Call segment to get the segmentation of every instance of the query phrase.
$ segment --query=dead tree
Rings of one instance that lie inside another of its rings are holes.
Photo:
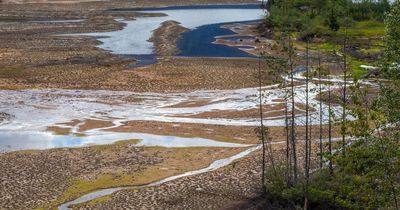
[[[333,158],[331,157],[332,155],[332,115],[331,98],[331,81],[329,78],[328,87],[328,146],[329,158]],[[332,160],[329,160],[329,170],[331,175],[333,175],[333,165]],[[330,70],[328,70],[328,75],[330,75]]]
[[[261,52],[260,55],[258,67],[258,71],[259,89],[259,104],[260,110],[259,110],[261,126],[260,128],[260,132],[262,144],[262,169],[261,178],[263,193],[266,193],[265,179],[266,159],[265,160],[266,151],[265,132],[263,110],[263,104],[262,100],[263,100],[262,87],[262,83],[261,60]]]
[[[344,82],[343,90],[342,107],[342,124],[341,128],[342,138],[342,154],[345,155],[346,149],[346,140],[345,142],[346,134],[346,113],[347,101],[346,97],[347,85],[347,57],[346,53],[347,41],[347,27],[346,25],[345,31],[345,35],[343,43],[343,62]]]
[[[309,205],[308,202],[308,195],[309,175],[309,160],[310,156],[309,151],[310,141],[309,143],[310,138],[309,133],[309,72],[309,40],[307,40],[306,55],[306,106],[305,111],[306,111],[305,132],[305,169],[305,173],[304,180],[305,178],[304,189],[304,210],[307,210]]]
[[[319,104],[319,145],[319,164],[321,170],[323,166],[323,115],[322,100],[320,97]],[[322,78],[321,59],[320,51],[318,48],[318,71],[319,89],[319,96],[322,97],[322,83],[321,76]]]
[[[298,176],[297,167],[297,162],[296,137],[295,110],[295,103],[294,82],[294,73],[293,55],[294,53],[293,46],[291,38],[291,34],[289,30],[288,39],[289,46],[288,49],[289,63],[290,71],[290,75],[291,85],[290,83],[291,89],[291,133],[290,131],[291,139],[291,148],[293,163],[293,182],[296,183],[297,181]]]
[[[286,88],[286,81],[284,81],[285,97],[285,125],[286,143],[286,183],[288,188],[291,184],[291,179],[292,164],[291,151],[290,147],[291,145],[290,141],[289,122],[289,118],[288,105],[289,107],[288,98],[288,92]]]

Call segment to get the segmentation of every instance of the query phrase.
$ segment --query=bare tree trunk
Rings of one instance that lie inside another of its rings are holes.
[[[366,141],[368,137],[369,123],[369,108],[368,95],[366,95],[365,102],[365,112],[366,116],[365,119],[365,125],[366,125],[364,133],[364,138]]]
[[[289,105],[287,101],[288,99],[286,94],[286,98],[285,117],[285,123],[286,141],[286,183],[288,187],[292,184],[291,183],[290,181],[292,176],[292,158],[290,152],[290,143],[289,124],[289,118],[288,105]]]
[[[313,138],[312,133],[312,124],[313,122],[312,115],[310,116],[309,125],[309,129],[310,133],[309,138],[309,145],[308,149],[309,149],[308,153],[309,157],[309,161],[308,166],[309,166],[309,170],[308,173],[311,169],[311,165],[312,149],[312,142]]]
[[[331,100],[331,82],[329,79],[328,86],[328,110],[329,114],[328,130],[328,147],[329,155],[332,155],[332,117]],[[333,175],[333,165],[331,160],[329,160],[329,170],[331,175]],[[330,71],[329,70],[328,75],[330,75]]]
[[[306,55],[306,115],[305,130],[306,134],[305,139],[305,178],[304,199],[304,210],[306,210],[309,208],[308,199],[308,194],[309,174],[309,142],[309,92],[309,40],[307,40]]]
[[[396,190],[392,179],[390,179],[391,188],[393,196],[396,209],[397,210],[399,210],[399,206],[398,203]]]
[[[344,78],[344,82],[342,104],[343,113],[342,114],[342,126],[341,130],[342,134],[342,154],[345,155],[346,153],[346,140],[345,142],[346,134],[346,111],[347,101],[346,97],[347,85],[347,57],[346,53],[347,41],[347,26],[345,29],[345,36],[343,44],[343,64]]]
[[[262,89],[262,83],[261,74],[262,76],[261,69],[261,55],[260,55],[258,67],[259,87],[259,105],[260,109],[259,111],[261,124],[260,133],[261,131],[262,150],[262,167],[261,182],[264,195],[266,193],[265,178],[265,172],[266,164],[265,155],[266,151],[265,140],[264,124],[263,109],[262,104],[263,106],[262,98],[263,100]]]
[[[323,135],[323,116],[322,101],[320,98],[319,102],[319,113],[320,111],[319,118],[319,156],[320,161],[319,164],[321,170],[323,166],[323,141],[322,143]],[[322,83],[321,79],[322,75],[321,70],[322,72],[321,65],[321,59],[320,50],[318,50],[318,65],[319,83],[319,94],[321,98],[322,94]]]
[[[267,141],[267,145],[265,146],[267,146],[269,158],[271,160],[269,160],[271,164],[273,172],[274,177],[275,177],[279,176],[277,174],[275,163],[274,156],[273,158],[272,142],[270,139],[271,138],[266,138],[270,140]]]
[[[286,92],[285,99],[286,103],[285,110],[285,123],[286,141],[286,182],[288,183],[286,183],[288,187],[291,186],[291,176],[292,166],[290,146],[290,142],[289,125],[289,121],[288,104],[289,106],[288,99],[288,93]],[[285,92],[286,90],[286,82],[284,82],[285,86],[284,85]]]
[[[295,104],[294,85],[294,77],[293,58],[293,49],[291,37],[291,33],[289,31],[289,61],[291,76],[291,99],[292,105],[291,103],[292,108],[291,113],[291,141],[293,161],[293,182],[296,183],[297,181],[298,176],[297,171],[297,164],[296,143],[295,124]]]

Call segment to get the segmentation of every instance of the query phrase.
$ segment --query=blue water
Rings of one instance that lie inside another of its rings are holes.
[[[250,46],[234,46],[241,49],[254,49],[254,47]]]
[[[129,64],[128,67],[131,68],[136,68],[145,66],[153,64],[155,64],[158,62],[156,54],[151,54],[133,55],[126,55],[122,54],[119,56],[122,56],[124,58],[133,59],[137,61],[137,62],[133,64]]]
[[[241,23],[251,24],[259,22],[259,20],[252,20],[254,21],[221,23],[201,26],[193,30],[183,33],[181,38],[178,43],[179,52],[178,56],[191,57],[216,57],[239,58],[253,58],[255,56],[240,49],[252,49],[252,47],[246,46],[230,46],[219,44],[214,44],[216,37],[221,36],[237,35],[238,34],[229,29],[223,28],[221,27],[226,24]],[[260,4],[237,4],[235,5],[203,5],[181,6],[157,7],[122,9],[113,9],[113,11],[128,11],[137,12],[175,10],[181,10],[218,9],[256,9],[260,8]],[[157,54],[151,54],[149,55],[123,55],[123,57],[133,58],[138,61],[136,64],[129,65],[130,68],[140,67],[157,63]],[[234,37],[227,37],[222,39],[233,41],[238,41],[241,39],[254,39],[254,36],[236,36]]]
[[[226,5],[222,4],[212,5],[198,5],[180,6],[176,6],[156,7],[136,8],[119,8],[109,10],[111,11],[124,11],[122,12],[131,11],[151,11],[172,10],[176,10],[183,9],[187,10],[192,9],[194,10],[199,9],[257,9],[261,9],[261,4],[255,3],[256,4],[251,4],[245,3],[247,4],[232,4]]]
[[[178,43],[178,47],[180,50],[179,56],[196,57],[255,57],[255,56],[239,49],[241,46],[228,46],[220,44],[216,44],[212,43],[217,39],[214,37],[220,36],[235,35],[236,33],[229,29],[223,28],[221,26],[232,23],[221,23],[219,24],[214,24],[202,26],[190,31],[183,33],[181,39]],[[252,23],[255,21],[247,21],[245,22],[239,22],[241,23]],[[249,48],[243,46],[240,48]],[[232,22],[237,24],[238,22]]]
[[[254,39],[257,37],[253,36],[233,36],[231,37],[224,37],[219,39],[221,39],[229,41],[233,41],[238,42],[245,39]]]
[[[122,133],[104,132],[86,136],[60,135],[55,135],[49,132],[13,131],[0,131],[0,152],[9,151],[45,149],[62,148],[72,148],[83,147],[93,145],[100,145],[111,144],[115,142],[123,140],[136,139],[141,140],[135,146],[148,146],[153,147],[155,146],[168,147],[246,147],[250,145],[230,143],[195,137],[191,138],[187,137],[169,136],[165,136],[142,133]]]

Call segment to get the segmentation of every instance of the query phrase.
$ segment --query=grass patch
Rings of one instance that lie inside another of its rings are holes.
[[[347,33],[349,36],[358,37],[383,37],[385,34],[385,26],[383,22],[373,21],[375,20],[371,20],[367,21],[363,21],[357,22],[353,25],[347,28]],[[340,28],[339,33],[342,37],[346,33],[346,29],[345,28]]]
[[[109,194],[108,196],[104,196],[90,201],[86,203],[85,204],[85,205],[94,206],[99,203],[105,202],[111,200],[112,198]]]
[[[0,67],[0,77],[3,77],[7,78],[12,77],[16,77],[23,76],[25,68],[21,66],[8,66],[4,67]]]
[[[116,174],[108,174],[99,176],[96,180],[92,181],[84,180],[75,180],[73,185],[66,191],[62,199],[60,200],[65,201],[72,200],[73,198],[77,198],[81,196],[82,195],[92,192],[96,190],[118,186],[124,186],[131,185],[135,180],[134,176],[126,174],[118,173],[114,173]]]
[[[350,73],[353,78],[357,78],[358,79],[360,78],[367,73],[368,73],[368,69],[366,69],[359,66],[362,65],[367,65],[374,66],[374,63],[373,63],[366,61],[360,60],[353,58],[351,58],[349,62],[350,64]]]
[[[373,47],[364,48],[360,49],[360,52],[364,54],[378,54],[383,52],[383,47],[375,46],[371,46]]]
[[[318,44],[317,47],[318,48],[324,51],[332,52],[335,51],[340,51],[342,48],[343,47],[339,45],[334,43],[328,42],[323,42],[325,43]]]

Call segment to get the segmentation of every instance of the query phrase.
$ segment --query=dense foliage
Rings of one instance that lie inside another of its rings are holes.
[[[309,0],[288,1],[282,0],[271,6],[271,15],[268,19],[269,23],[288,31],[294,28],[298,32],[304,30],[309,31],[308,21],[316,21],[327,25],[334,31],[341,25],[339,23],[343,13],[329,12],[347,8],[353,19],[385,18],[386,30],[385,47],[385,54],[382,63],[382,69],[386,78],[382,84],[377,99],[371,99],[368,93],[368,89],[363,87],[356,81],[352,88],[351,111],[356,120],[348,123],[349,130],[347,134],[354,139],[345,149],[345,155],[338,151],[333,155],[326,155],[325,159],[334,162],[334,173],[325,168],[316,171],[311,175],[308,193],[310,209],[399,209],[400,189],[400,78],[400,2],[389,7],[388,13],[383,14],[387,9],[388,1],[364,1],[360,3],[354,3],[344,0],[331,0],[327,1]],[[300,182],[288,186],[285,181],[286,171],[284,164],[279,167],[279,175],[269,175],[266,184],[268,191],[267,197],[272,205],[278,208],[290,209],[303,208],[304,203],[304,183]],[[289,16],[296,16],[303,17],[298,20],[291,20],[283,15],[282,11],[286,11]],[[301,12],[305,7],[312,8],[305,13]]]
[[[331,31],[337,31],[344,25],[348,26],[354,21],[363,21],[370,20],[383,21],[384,15],[390,8],[390,3],[386,0],[381,0],[377,1],[371,0],[354,1],[350,0],[274,0],[269,7],[270,16],[268,16],[266,21],[268,26],[273,29],[288,30],[288,28],[282,28],[285,26],[291,26],[290,28],[296,31],[303,33],[303,37],[310,36],[318,36],[327,34]]]

